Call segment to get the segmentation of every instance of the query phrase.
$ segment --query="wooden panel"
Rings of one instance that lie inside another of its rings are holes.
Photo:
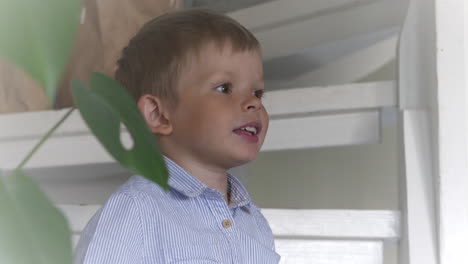
[[[383,264],[383,247],[381,241],[341,241],[337,240],[333,241],[327,240],[303,240],[277,239],[275,242],[276,250],[281,256],[280,264],[300,264],[304,263],[325,264]]]
[[[403,175],[401,188],[402,198],[402,209],[406,212],[402,224],[403,235],[401,247],[402,263],[421,263],[436,264],[437,255],[436,241],[437,241],[436,229],[434,185],[432,179],[433,172],[432,165],[432,157],[433,149],[431,146],[430,120],[426,112],[417,110],[411,111],[405,110],[401,119],[403,120],[402,127],[404,150],[401,154],[401,159],[405,161],[401,163]]]
[[[404,159],[402,163],[406,179],[406,206],[402,209],[407,210],[404,228],[407,230],[402,240],[402,263],[439,263],[443,264],[466,263],[466,244],[468,244],[468,185],[468,152],[466,148],[468,122],[466,108],[468,104],[467,98],[466,63],[464,55],[467,48],[463,28],[466,23],[466,0],[412,0],[401,36],[400,45],[399,71],[400,103],[403,120],[402,134],[404,139]]]
[[[403,212],[402,227],[402,236],[400,244],[400,256],[399,261],[403,264],[423,263],[428,264],[434,264],[439,263],[438,258],[436,215],[436,186],[434,180],[436,176],[436,147],[432,143],[436,138],[434,129],[437,121],[433,118],[437,105],[430,106],[435,98],[436,90],[436,59],[434,55],[436,51],[435,42],[435,33],[434,0],[412,0],[410,4],[407,16],[400,36],[398,65],[399,107],[401,111],[401,123],[399,127],[401,132],[400,152],[401,188],[401,208]]]
[[[302,1],[303,5],[308,5],[303,8],[291,4],[289,0],[281,0],[281,4],[304,10],[294,19],[286,20],[282,19],[281,12],[269,10],[268,5],[238,11],[230,15],[251,29],[262,45],[263,53],[265,59],[284,56],[305,51],[312,46],[344,39],[361,34],[365,34],[390,28],[400,26],[406,11],[407,1],[403,0],[359,1],[354,2],[348,1],[339,2],[335,1],[318,1],[317,6],[322,11],[314,12],[313,6],[317,1]],[[269,5],[278,5],[277,1],[272,1]],[[261,19],[268,16],[268,21]],[[308,9],[311,13],[305,14]],[[285,8],[286,13],[291,12]],[[280,18],[275,21],[276,16]]]
[[[400,235],[400,212],[394,211],[342,210],[311,210],[263,209],[262,212],[269,222],[275,236],[279,238],[285,237],[304,238],[350,238],[385,240],[397,240]]]
[[[338,10],[347,8],[361,4],[379,1],[377,0],[316,0],[312,1],[308,0],[278,0],[274,1],[270,1],[262,4],[255,5],[251,7],[242,9],[228,13],[227,15],[239,21],[250,30],[255,32],[263,29],[270,28],[306,17],[310,17],[332,13]],[[274,16],[264,14],[275,14]],[[281,9],[281,13],[277,11]]]
[[[383,82],[360,83],[354,83],[341,85],[298,88],[267,92],[263,102],[269,113],[270,117],[275,118],[275,116],[310,113],[319,113],[329,111],[358,110],[369,108],[391,107],[396,106],[397,101],[396,98],[396,85],[394,81],[381,81]]]
[[[388,38],[361,49],[323,65],[311,71],[302,74],[294,79],[287,82],[288,86],[297,86],[302,87],[307,85],[310,86],[333,85],[357,82],[359,80],[367,76],[385,65],[396,57],[397,41],[398,37],[395,35]],[[274,88],[278,87],[282,83],[278,82],[273,84]]]
[[[113,161],[109,154],[104,150],[94,136],[89,134],[84,135],[68,136],[66,137],[56,136],[49,138],[46,142],[31,159],[24,168],[40,168],[57,167],[75,165],[85,165],[95,163],[108,163]],[[34,139],[20,140],[4,142],[0,142],[0,167],[6,170],[15,168],[19,163],[38,141],[40,138]]]
[[[440,264],[467,263],[468,259],[466,248],[468,244],[468,151],[465,147],[468,140],[468,113],[466,109],[468,103],[466,99],[468,78],[465,74],[466,61],[463,55],[468,52],[467,36],[463,28],[468,26],[465,20],[468,15],[464,10],[464,6],[468,5],[467,0],[435,0],[436,10],[436,29],[437,38],[436,42],[437,50],[436,54],[437,60],[437,74],[438,132],[438,161],[439,173],[438,177],[439,205],[439,216],[438,220],[439,230]]]
[[[370,111],[368,112],[336,114],[331,115],[321,116],[297,117],[273,120],[270,120],[270,126],[263,146],[261,150],[267,151],[293,149],[314,148],[331,146],[373,143],[379,142],[380,138],[380,119],[378,111]]]
[[[60,110],[54,110],[30,112],[7,114],[0,115],[0,143],[10,141],[21,139],[37,139],[44,135],[53,125],[61,119],[61,118],[70,109],[64,109]],[[88,133],[88,129],[77,110],[75,110],[63,124],[58,128],[54,134],[56,136],[76,135],[84,133]]]

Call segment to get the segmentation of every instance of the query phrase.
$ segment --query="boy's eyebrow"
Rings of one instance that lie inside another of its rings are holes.
[[[201,76],[201,78],[206,80],[209,82],[213,82],[214,80],[219,81],[218,78],[222,78],[221,79],[226,77],[231,78],[237,74],[235,71],[234,71],[218,69],[215,71],[211,72],[207,72]],[[258,87],[264,88],[264,77],[263,72],[254,80],[255,86],[260,86]]]
[[[259,76],[258,80],[262,82],[264,81],[264,76],[263,71]]]
[[[228,77],[236,76],[237,73],[233,71],[225,70],[221,70],[221,69],[213,72],[209,72],[205,74],[204,75],[209,77],[210,79],[213,78],[224,76],[230,76]],[[255,82],[262,82],[263,84],[264,80],[263,77],[263,73],[258,77],[260,78],[256,78]]]
[[[263,90],[265,87],[265,83],[263,79],[263,77],[262,75],[262,79],[260,79],[256,81],[256,85],[262,88]]]
[[[264,78],[263,71],[262,73],[259,77],[255,82],[263,87],[264,87],[264,82],[265,84]]]

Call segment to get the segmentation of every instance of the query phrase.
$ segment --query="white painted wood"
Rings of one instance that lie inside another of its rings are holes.
[[[394,81],[381,81],[383,82],[361,83],[355,83],[331,86],[313,87],[289,89],[267,92],[263,102],[268,111],[270,117],[285,115],[311,113],[319,113],[329,111],[360,110],[370,108],[394,107],[397,103],[396,94],[396,86]]]
[[[405,13],[407,0],[381,0],[379,1],[358,1],[353,4],[349,1],[340,8],[339,2],[331,1],[319,1],[318,7],[323,11],[314,13],[312,8],[310,15],[301,15],[296,19],[289,20],[285,21],[280,19],[279,25],[272,21],[274,17],[280,16],[278,11],[273,12],[268,8],[246,9],[247,14],[242,14],[243,10],[238,11],[232,16],[248,28],[251,23],[255,35],[259,40],[262,45],[263,53],[265,59],[284,56],[303,51],[315,45],[341,40],[354,36],[373,32],[399,26]],[[283,4],[293,6],[289,0],[281,0]],[[270,22],[262,22],[264,17],[269,17]],[[318,1],[308,1],[308,5],[313,5]],[[274,1],[269,4],[274,5],[279,4]],[[303,8],[305,11],[310,9]]]
[[[435,182],[437,170],[436,159],[435,131],[436,121],[431,105],[437,106],[434,102],[436,87],[435,32],[434,27],[435,23],[433,1],[419,0],[412,0],[410,5],[400,38],[399,47],[399,107],[401,111],[401,123],[399,127],[401,132],[400,162],[401,178],[401,206],[403,218],[399,260],[400,264],[413,264],[421,263],[434,264],[438,263],[439,250],[437,245],[436,188]]]
[[[397,36],[393,36],[361,49],[353,53],[337,59],[331,62],[309,72],[304,73],[293,80],[282,83],[278,82],[272,83],[275,88],[287,85],[295,87],[312,86],[335,85],[350,83],[355,82],[365,77],[387,64],[395,58],[397,45]]]
[[[406,180],[407,213],[406,226],[407,230],[402,241],[402,263],[438,263],[443,264],[466,263],[468,259],[464,245],[468,244],[468,180],[468,155],[466,147],[467,138],[466,85],[465,57],[466,49],[462,28],[466,16],[462,0],[414,0],[411,4],[400,42],[400,99],[403,121],[402,133],[404,140],[405,166],[403,170]]]
[[[468,42],[468,16],[466,15],[465,15],[464,18],[464,38],[465,48]],[[465,71],[465,82],[468,75],[468,53],[465,49],[464,55],[465,53],[465,63],[464,67]],[[465,113],[467,113],[465,117],[465,119],[468,124],[468,103],[466,104],[465,105]],[[468,14],[468,4],[465,4],[464,6],[464,10],[465,14],[466,14]],[[465,102],[468,102],[468,93],[465,93]],[[466,149],[468,153],[468,139],[466,142]],[[466,83],[465,84],[467,87],[468,85],[467,83]],[[468,89],[468,87],[465,88]]]
[[[402,177],[402,184],[400,189],[402,194],[402,203],[401,208],[405,212],[402,221],[402,239],[400,245],[401,256],[400,259],[401,264],[425,263],[430,264],[437,263],[437,234],[436,230],[435,205],[434,185],[432,179],[433,175],[432,162],[432,156],[433,150],[431,146],[430,121],[429,117],[426,112],[418,110],[405,110],[402,115],[402,129],[404,149],[401,155],[402,163],[402,171],[406,177]]]
[[[333,114],[322,116],[295,117],[275,120],[270,120],[269,130],[261,151],[267,151],[293,149],[312,148],[342,145],[346,145],[372,143],[378,142],[380,138],[380,117],[378,111],[368,111],[368,112]]]
[[[464,17],[468,16],[464,11],[465,0],[437,0],[435,6],[437,41],[437,74],[438,124],[438,161],[439,173],[438,177],[439,203],[439,232],[440,264],[457,264],[468,263],[468,256],[466,250],[468,243],[468,152],[465,147],[468,140],[468,127],[466,107],[468,103],[466,99],[467,89],[467,77],[465,73],[465,63],[463,54],[468,52],[468,47],[464,41]]]
[[[466,15],[464,17],[464,40],[465,46],[467,45],[468,41],[468,16]],[[464,55],[465,53],[465,63],[464,67],[465,71],[465,82],[468,75],[468,53],[465,49]],[[468,103],[467,103],[465,109],[465,113],[467,113],[465,117],[466,119],[467,124],[468,122]],[[464,11],[466,13],[464,14],[468,14],[468,4],[465,4],[464,7]],[[468,93],[465,93],[465,102],[467,102],[468,102]],[[466,142],[466,149],[468,153],[468,139]],[[467,87],[468,85],[467,83],[466,83],[465,84]],[[465,88],[468,89],[468,87]]]
[[[25,166],[26,169],[56,167],[76,165],[84,165],[96,163],[106,163],[113,162],[112,158],[103,148],[94,136],[89,134],[63,137],[64,136],[55,136],[48,139],[47,141],[38,151]],[[0,167],[6,170],[14,169],[39,140],[39,138],[34,139],[20,140],[0,142]]]
[[[0,143],[21,139],[36,139],[42,136],[57,122],[70,110],[68,109],[27,112],[4,114],[0,115]],[[77,134],[88,133],[88,130],[77,110],[75,110],[62,125],[58,128],[53,136],[79,135]]]
[[[268,221],[275,237],[280,238],[309,239],[313,238],[364,239],[395,241],[400,237],[400,215],[398,211],[356,210],[308,210],[286,209],[262,209],[262,213]]]
[[[277,0],[275,1],[271,1],[228,13],[227,15],[239,21],[250,30],[255,32],[261,29],[270,28],[303,18],[327,14],[354,6],[361,5],[364,3],[375,2],[379,0],[316,0],[312,1],[308,0]],[[273,16],[269,14],[275,14]]]
[[[319,240],[301,240],[277,239],[275,242],[276,250],[281,256],[280,264],[287,264],[310,263],[319,264],[383,264],[383,247],[381,241],[341,241]]]

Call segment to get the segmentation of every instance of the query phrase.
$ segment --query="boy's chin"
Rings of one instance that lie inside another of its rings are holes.
[[[244,165],[249,163],[255,160],[257,157],[258,152],[254,153],[244,153],[241,155],[236,156],[233,160],[231,167],[235,167]]]

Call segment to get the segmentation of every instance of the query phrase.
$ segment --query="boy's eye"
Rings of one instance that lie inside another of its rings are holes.
[[[222,84],[216,87],[215,90],[219,92],[229,94],[231,91],[230,85],[229,83],[225,83],[223,84]]]
[[[257,98],[262,99],[264,96],[264,90],[262,89],[258,90],[253,91],[254,94]]]

